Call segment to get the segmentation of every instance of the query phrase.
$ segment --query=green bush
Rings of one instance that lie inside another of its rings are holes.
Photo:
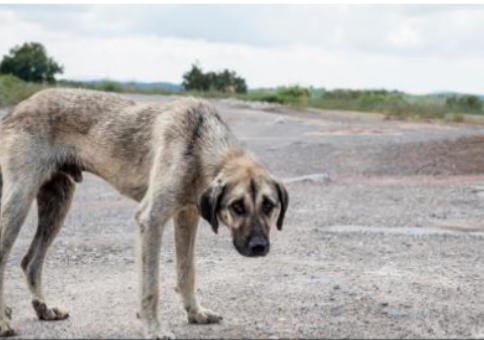
[[[457,96],[459,95],[454,95],[446,99],[446,106],[451,110],[457,112],[478,113],[482,113],[483,106],[481,100],[477,96],[471,95],[465,95]]]
[[[310,91],[306,88],[301,87],[297,86],[293,86],[289,87],[280,87],[274,90],[259,90],[251,91],[247,94],[239,97],[239,98],[247,100],[256,101],[261,101],[265,102],[282,104],[298,106],[307,106],[309,103]]]
[[[462,122],[466,119],[464,119],[464,115],[461,113],[449,113],[444,116],[444,120],[452,122]]]
[[[274,91],[259,90],[255,91],[251,91],[247,94],[238,97],[241,99],[253,101],[260,101],[264,102],[273,103],[284,104],[283,99]]]
[[[116,82],[112,81],[102,81],[104,82],[94,83],[91,88],[97,90],[109,92],[116,92],[120,93],[125,92],[125,88],[120,84]]]
[[[303,87],[295,86],[289,87],[281,87],[277,89],[277,96],[281,98],[283,104],[287,104],[300,106],[304,106],[308,104],[310,93],[308,89]]]

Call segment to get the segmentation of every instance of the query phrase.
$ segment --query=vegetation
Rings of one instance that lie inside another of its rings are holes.
[[[311,94],[308,89],[297,86],[291,87],[281,87],[274,89],[266,89],[250,91],[247,95],[239,96],[240,99],[256,101],[262,101],[271,103],[275,103],[291,105],[296,106],[307,106],[309,101],[310,95]]]
[[[310,88],[295,86],[253,90],[248,92],[245,80],[232,71],[226,69],[219,72],[204,72],[198,64],[193,64],[190,70],[183,75],[183,94],[204,97],[219,98],[235,96],[240,99],[273,103],[302,107],[312,107],[325,109],[346,110],[383,113],[388,116],[402,119],[411,118],[438,118],[455,121],[462,121],[464,113],[484,114],[484,106],[481,98],[471,95],[444,94],[436,95],[411,95],[398,91],[376,90],[365,90]],[[170,91],[163,88],[167,83],[148,84],[144,83],[124,83],[107,80],[101,81],[84,82],[60,80],[56,85],[54,75],[62,73],[63,68],[47,55],[45,48],[40,43],[26,43],[11,49],[9,54],[4,57],[0,64],[0,106],[15,104],[41,89],[52,86],[74,87],[121,93],[166,94],[179,93],[176,85],[168,84],[175,91]]]
[[[65,80],[60,80],[58,83],[59,86],[64,87],[80,88],[97,90],[109,92],[115,92],[119,93],[130,92],[124,87],[119,83],[109,80],[97,82],[85,82]]]
[[[166,90],[162,88],[157,88],[141,87],[136,85],[132,83],[126,83],[109,80],[98,81],[92,82],[86,82],[66,80],[59,80],[56,86],[63,87],[82,88],[108,92],[125,93],[153,94],[173,94],[173,92]]]
[[[34,93],[41,89],[45,86],[38,84],[25,82],[18,78],[12,75],[0,75],[0,107],[3,106],[13,105],[27,98]]]
[[[466,95],[460,96],[452,95],[446,99],[446,105],[448,108],[457,112],[481,113],[483,112],[483,103],[478,97],[470,95]]]
[[[193,64],[191,69],[184,74],[182,85],[185,90],[190,91],[216,91],[224,93],[247,93],[247,86],[245,80],[239,76],[233,71],[226,69],[220,72],[210,72],[204,73],[200,66],[196,64]]]
[[[124,93],[157,94],[167,95],[168,94],[173,94],[173,92],[158,88],[142,88],[128,83],[124,83],[107,80],[106,81],[86,82],[63,80],[58,81],[56,84],[42,84],[30,82],[26,82],[19,78],[12,75],[0,75],[0,107],[5,106],[14,105],[30,96],[37,91],[54,86],[59,87],[82,88],[109,92]],[[195,92],[191,95],[213,97],[218,94],[212,92],[202,93]]]
[[[235,94],[238,99],[253,101],[261,101],[299,107],[311,107],[324,109],[345,110],[382,113],[391,118],[404,119],[410,118],[421,119],[443,119],[453,121],[462,121],[464,113],[484,114],[483,102],[477,96],[467,95],[448,95],[444,96],[434,95],[410,95],[402,92],[381,90],[348,90],[340,89],[329,91],[322,89],[306,88],[297,86],[255,90],[242,94]],[[39,90],[53,85],[44,85],[26,82],[12,75],[2,75],[0,79],[0,106],[15,104]],[[111,92],[126,93],[159,94],[174,94],[175,92],[168,91],[160,88],[144,88],[131,84],[111,81],[87,82],[81,82],[61,80],[55,86],[84,88]],[[231,93],[212,90],[205,91],[192,90],[176,93],[200,97],[215,98],[225,98],[235,96]]]
[[[292,87],[282,87],[275,89],[264,89],[251,91],[247,94],[239,97],[240,99],[262,101],[299,106],[306,106],[325,109],[347,110],[382,113],[395,118],[421,118],[425,119],[440,118],[456,121],[462,120],[462,113],[484,114],[482,101],[477,96],[469,95],[452,95],[445,97],[434,95],[412,95],[397,91],[377,90],[360,90],[338,89],[330,91],[324,89],[304,88],[297,86]]]
[[[8,55],[5,55],[0,63],[0,74],[10,74],[29,82],[46,82],[51,83],[55,82],[55,75],[63,72],[63,68],[50,57],[49,58],[43,45],[39,43],[32,42],[30,43],[25,43],[20,46],[16,46],[11,49]]]

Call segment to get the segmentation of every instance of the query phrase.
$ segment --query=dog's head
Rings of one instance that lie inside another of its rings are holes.
[[[275,225],[281,231],[288,203],[288,194],[283,184],[273,178],[262,165],[250,159],[241,158],[231,162],[222,170],[200,197],[199,208],[202,217],[210,223],[216,233],[220,222],[225,225],[231,230],[233,243],[238,252],[245,256],[263,256],[268,253],[270,246],[269,232]]]

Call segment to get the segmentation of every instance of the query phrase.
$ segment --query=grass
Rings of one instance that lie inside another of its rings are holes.
[[[300,106],[300,107],[309,106],[310,102],[311,95],[310,91],[301,87],[296,86],[292,87],[281,87],[274,89],[263,89],[250,91],[246,94],[237,95],[239,99],[253,101],[261,101],[265,102],[283,104],[283,105]]]
[[[82,88],[103,91],[109,92],[124,93],[154,94],[165,95],[173,94],[173,92],[166,90],[158,88],[142,88],[132,85],[128,83],[121,83],[113,81],[108,80],[94,83],[90,82],[84,82],[64,80],[57,81],[57,87],[63,87]]]
[[[482,102],[475,96],[461,96],[445,97],[429,95],[412,95],[397,91],[375,90],[354,90],[340,89],[329,91],[323,89],[305,88],[294,86],[292,87],[282,87],[271,89],[254,90],[244,95],[237,96],[241,99],[252,101],[261,101],[301,107],[310,107],[322,109],[345,110],[353,111],[383,113],[389,118],[402,119],[441,119],[449,121],[463,121],[465,113],[484,114]]]
[[[441,119],[446,121],[463,122],[465,113],[484,114],[483,102],[474,96],[458,96],[412,95],[397,91],[375,90],[354,90],[340,89],[329,91],[324,89],[308,88],[296,86],[254,90],[244,94],[233,94],[216,91],[196,91],[174,92],[158,88],[140,88],[130,84],[108,81],[89,83],[61,80],[56,85],[27,83],[11,75],[0,75],[0,106],[14,105],[38,91],[45,88],[55,86],[81,88],[120,93],[133,93],[167,95],[177,94],[208,98],[224,98],[235,97],[242,100],[275,103],[297,107],[310,107],[322,109],[343,110],[382,113],[389,118],[402,119]]]
[[[18,78],[14,76],[10,75],[0,75],[0,106],[7,106],[14,105],[30,96],[34,93],[42,89],[48,87],[45,85],[30,83],[25,82]]]
[[[61,80],[54,84],[44,84],[44,85],[26,82],[12,75],[0,75],[0,106],[13,105],[25,99],[37,91],[50,87],[58,87],[79,88],[118,93],[146,94],[149,95],[174,95],[178,94],[187,96],[191,96],[207,98],[230,98],[232,94],[213,90],[207,91],[195,91],[195,90],[179,92],[175,92],[159,88],[143,88],[127,83],[121,83],[109,80],[97,82],[84,82],[65,80]]]
[[[133,93],[166,95],[173,94],[173,92],[157,88],[140,88],[132,85],[110,81],[106,81],[93,83],[88,83],[63,80],[59,81],[55,84],[42,84],[26,82],[12,75],[0,75],[0,107],[14,105],[27,98],[36,92],[51,87],[61,87],[82,88],[109,92],[124,93]],[[215,94],[208,93],[205,95],[210,97],[215,96]],[[201,96],[201,94],[195,93],[193,95]]]

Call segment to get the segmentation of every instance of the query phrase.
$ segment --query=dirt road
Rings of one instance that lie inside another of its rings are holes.
[[[200,227],[197,249],[198,283],[202,304],[225,315],[222,324],[203,326],[188,325],[175,291],[173,232],[171,227],[166,229],[161,256],[162,266],[161,318],[176,336],[183,338],[222,338],[423,337],[484,337],[484,127],[468,125],[389,121],[378,115],[294,110],[275,106],[223,100],[215,102],[222,115],[240,138],[286,182],[292,200],[283,232],[274,231],[270,255],[261,259],[241,258],[233,248],[227,230],[215,235],[204,221]],[[35,231],[36,209],[32,209],[11,256],[6,283],[7,301],[13,308],[13,325],[20,337],[69,338],[93,337],[128,338],[141,336],[141,326],[135,317],[137,284],[134,256],[135,223],[132,217],[135,204],[117,193],[100,179],[86,175],[76,194],[75,202],[63,230],[51,249],[45,268],[45,295],[70,310],[70,319],[59,322],[39,322],[35,317],[19,263]],[[168,100],[162,97],[132,96],[139,100]]]

